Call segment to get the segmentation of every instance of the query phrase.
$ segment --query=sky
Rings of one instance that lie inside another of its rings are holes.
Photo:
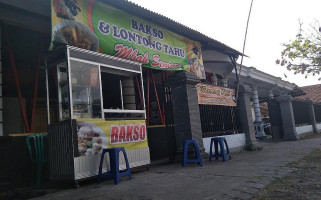
[[[315,20],[321,20],[321,0],[253,0],[253,2],[244,54],[248,55],[250,58],[244,58],[243,65],[250,67],[254,67],[259,70],[278,77],[295,84],[302,86],[321,84],[317,77],[309,76],[306,80],[304,75],[294,75],[292,71],[287,71],[284,66],[277,65],[275,61],[280,57],[280,53],[283,49],[282,44],[294,40],[299,28],[299,19],[303,24],[303,28],[308,33],[311,24],[314,24]],[[242,52],[246,26],[251,0],[160,0],[130,0],[133,2],[152,11],[159,13],[200,32],[241,52]],[[241,58],[239,58],[237,63],[241,63]],[[286,74],[287,78],[283,75]]]

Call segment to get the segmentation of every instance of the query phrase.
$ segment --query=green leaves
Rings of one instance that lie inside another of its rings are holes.
[[[276,59],[276,64],[286,67],[288,71],[294,70],[294,74],[305,74],[306,79],[310,74],[314,76],[316,75],[320,75],[321,67],[321,35],[319,32],[320,27],[315,27],[310,31],[308,35],[303,33],[302,24],[299,20],[300,27],[296,35],[294,40],[282,45],[284,49],[281,53],[281,59]],[[313,24],[320,24],[318,22]],[[321,77],[318,79],[321,80]]]

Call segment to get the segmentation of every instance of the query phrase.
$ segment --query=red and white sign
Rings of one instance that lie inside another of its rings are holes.
[[[114,125],[110,127],[110,144],[117,144],[134,142],[145,141],[146,139],[146,126],[143,124],[136,124],[130,125]]]

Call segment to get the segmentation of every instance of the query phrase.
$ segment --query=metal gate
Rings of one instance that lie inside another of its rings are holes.
[[[174,122],[172,104],[172,99],[171,88],[169,85],[165,84],[164,85],[164,96],[165,118],[166,129],[168,144],[169,161],[174,162],[175,158],[177,144],[176,146],[176,140],[174,128]]]
[[[208,137],[239,133],[241,131],[240,122],[238,112],[238,108],[235,106],[231,106],[209,105],[203,105],[199,105],[200,110],[200,114],[201,122],[203,137]]]
[[[277,141],[283,138],[284,133],[283,130],[282,120],[280,107],[279,102],[275,99],[268,99],[268,107],[270,122],[271,123],[272,139],[275,141]]]
[[[176,141],[174,129],[174,123],[172,106],[172,102],[171,87],[167,84],[168,76],[167,71],[159,71],[146,68],[144,70],[144,88],[146,96],[146,108],[148,141],[149,144],[151,160],[153,161],[160,160],[167,158],[172,162],[174,161],[176,152]]]

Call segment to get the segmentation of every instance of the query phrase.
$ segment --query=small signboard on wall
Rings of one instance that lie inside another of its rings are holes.
[[[223,87],[210,85],[200,83],[196,85],[196,86],[198,94],[198,102],[199,104],[212,105],[231,106],[236,106],[235,93],[234,89],[227,88]]]

